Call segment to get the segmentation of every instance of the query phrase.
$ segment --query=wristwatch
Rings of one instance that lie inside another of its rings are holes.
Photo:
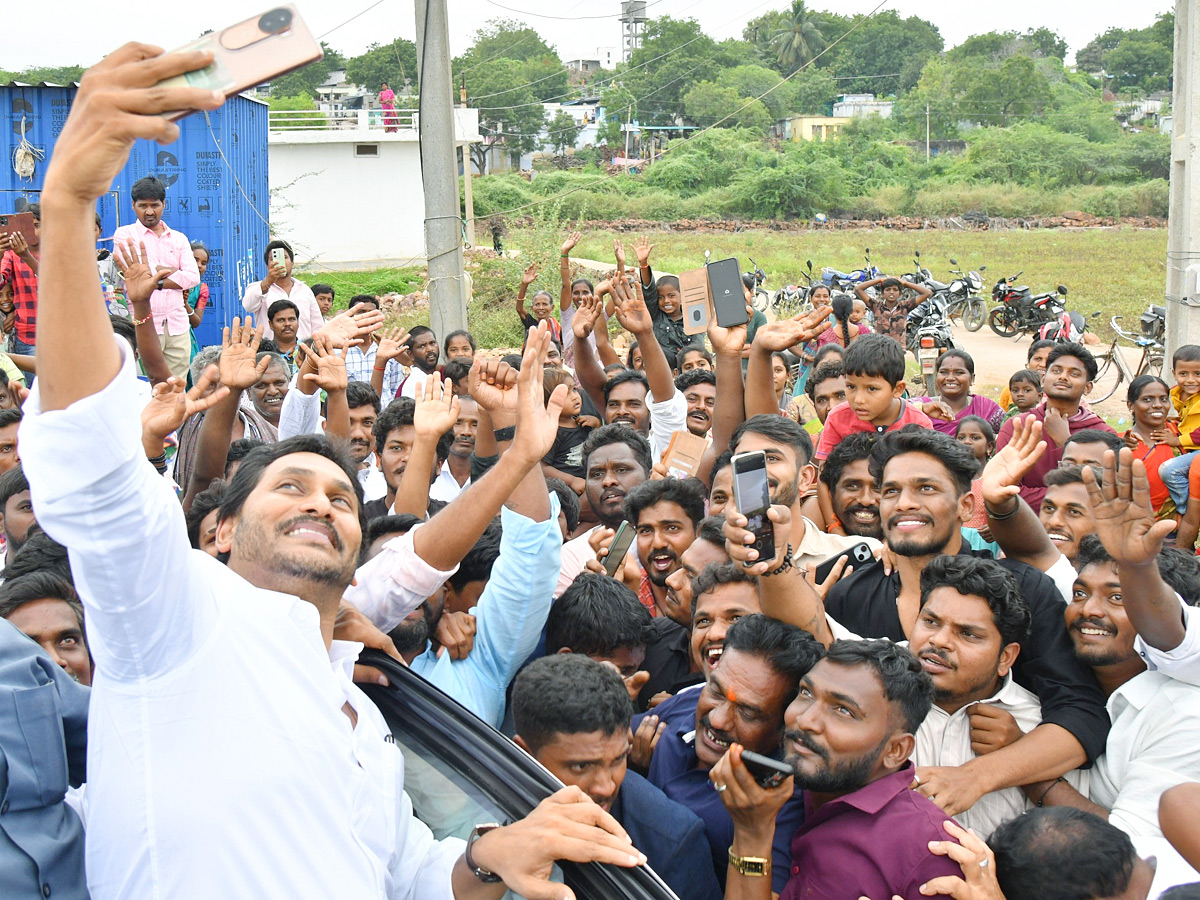
[[[477,865],[474,861],[472,855],[472,847],[476,840],[483,835],[500,827],[499,823],[487,823],[476,825],[471,831],[467,840],[464,858],[467,866],[479,881],[490,884],[500,883],[503,879],[494,873]]]
[[[755,877],[763,877],[770,873],[771,865],[771,860],[767,858],[737,856],[730,847],[728,857],[730,866],[742,876]]]

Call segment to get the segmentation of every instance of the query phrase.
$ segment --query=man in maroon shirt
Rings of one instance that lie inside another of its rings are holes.
[[[915,733],[932,706],[934,691],[931,679],[907,648],[887,641],[837,641],[801,680],[798,693],[785,712],[784,754],[795,775],[795,785],[804,789],[806,818],[791,840],[792,868],[780,900],[814,897],[922,898],[921,887],[932,879],[959,874],[959,867],[947,857],[930,855],[929,842],[945,840],[946,815],[929,799],[912,789],[916,773],[910,760],[915,744]],[[771,894],[770,857],[776,814],[793,791],[792,777],[775,787],[764,788],[753,778],[742,759],[742,748],[735,744],[709,773],[734,822],[725,900],[769,900]]]

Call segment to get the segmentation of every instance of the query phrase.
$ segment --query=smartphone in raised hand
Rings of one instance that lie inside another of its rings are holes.
[[[322,58],[324,52],[293,5],[278,6],[218,31],[214,31],[175,51],[212,50],[214,61],[207,67],[164,80],[159,86],[201,88],[221,91],[228,97]],[[173,122],[188,114],[191,110],[180,110],[163,114]]]
[[[627,521],[622,521],[609,546],[608,551],[603,563],[605,571],[609,576],[615,577],[636,535],[635,528]]]
[[[767,515],[770,504],[769,488],[764,451],[753,451],[735,455],[732,460],[734,498],[737,511],[748,519],[747,529],[755,535],[753,547],[758,553],[758,561],[771,561],[776,555],[773,526]]]

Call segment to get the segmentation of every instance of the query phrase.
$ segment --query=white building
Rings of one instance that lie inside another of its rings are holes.
[[[411,265],[425,260],[424,231],[425,213],[419,151],[418,116],[415,110],[398,110],[390,123],[396,130],[388,131],[379,110],[361,109],[336,119],[309,112],[270,112],[269,117],[268,150],[272,226],[292,244],[299,264],[316,268],[341,269]],[[456,146],[480,142],[477,109],[454,109]]]
[[[865,94],[845,94],[838,97],[832,108],[832,116],[838,118],[850,118],[877,115],[883,118],[890,118],[892,114],[893,101],[877,100],[874,94]]]

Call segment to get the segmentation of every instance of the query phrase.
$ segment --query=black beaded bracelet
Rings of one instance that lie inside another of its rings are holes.
[[[786,550],[785,556],[778,567],[763,573],[763,577],[769,577],[784,573],[793,567],[793,549],[791,544],[789,543]]]
[[[505,442],[512,441],[515,435],[515,426],[510,426],[494,430],[494,439],[498,442]]]
[[[1004,513],[999,513],[994,510],[991,505],[985,502],[985,510],[988,517],[993,520],[997,521],[1001,521],[1009,519],[1015,516],[1020,509],[1020,498],[1014,498],[1014,502],[1012,510]]]

